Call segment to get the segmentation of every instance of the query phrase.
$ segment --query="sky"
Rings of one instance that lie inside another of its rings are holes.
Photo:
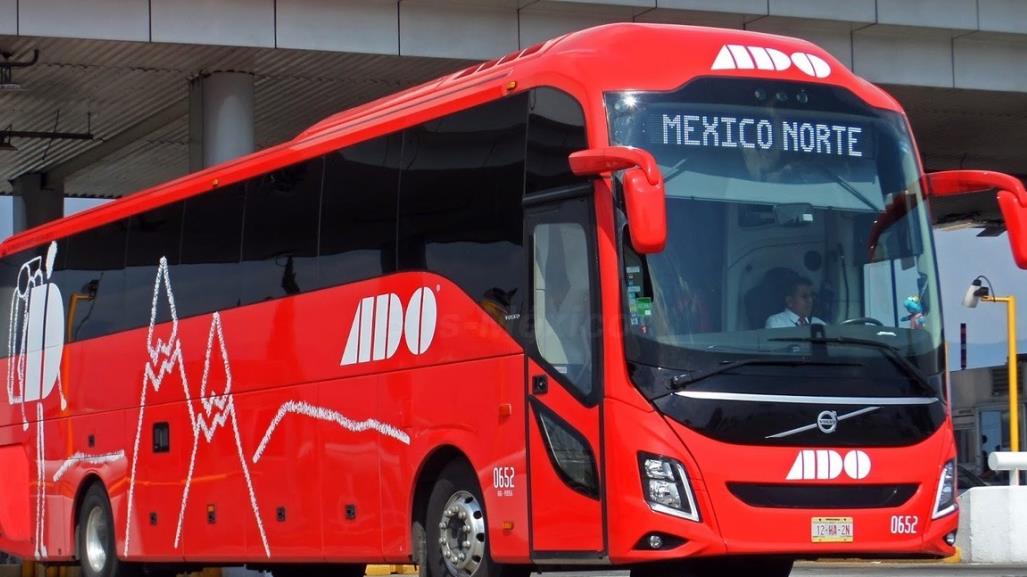
[[[1006,305],[995,303],[981,303],[975,310],[962,307],[961,301],[966,289],[977,275],[985,275],[991,282],[998,296],[1015,295],[1018,300],[1018,351],[1027,352],[1027,271],[1019,269],[1012,260],[1007,235],[979,238],[975,229],[953,231],[935,231],[946,338],[950,344],[949,367],[954,370],[959,369],[959,325],[964,322],[968,325],[968,368],[1000,365],[1006,363]],[[0,195],[0,239],[10,236],[12,228],[12,197]],[[66,199],[65,215],[96,206],[104,201],[89,199]]]

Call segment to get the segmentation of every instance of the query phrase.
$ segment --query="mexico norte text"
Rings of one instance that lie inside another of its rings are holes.
[[[659,123],[663,130],[650,131],[650,138],[662,144],[709,148],[757,149],[848,157],[864,157],[864,128],[859,126],[805,121],[775,120],[739,116],[675,114],[663,113]]]

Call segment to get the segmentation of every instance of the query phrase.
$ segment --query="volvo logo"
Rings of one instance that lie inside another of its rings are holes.
[[[837,413],[834,411],[823,411],[818,415],[816,423],[820,431],[826,434],[831,434],[836,430],[838,422]]]
[[[787,437],[801,433],[818,429],[825,434],[830,434],[836,431],[839,422],[878,410],[880,406],[872,406],[861,409],[840,415],[835,411],[823,411],[819,413],[816,419],[813,423],[767,436],[768,439]]]

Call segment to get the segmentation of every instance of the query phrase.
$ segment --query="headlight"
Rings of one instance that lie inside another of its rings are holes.
[[[956,503],[955,468],[955,461],[950,461],[945,464],[942,470],[937,490],[937,495],[932,519],[936,519],[946,515],[955,511],[957,507]]]
[[[648,479],[648,485],[649,489],[647,497],[650,502],[670,507],[677,509],[681,509],[681,502],[680,493],[675,482]]]
[[[655,511],[698,522],[700,518],[696,505],[689,479],[681,463],[673,459],[645,453],[639,453],[639,461],[644,497],[651,508]]]

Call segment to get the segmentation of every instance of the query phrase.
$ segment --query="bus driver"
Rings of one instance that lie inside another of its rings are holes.
[[[811,281],[803,277],[795,276],[788,284],[784,298],[785,310],[767,317],[765,328],[781,328],[807,325],[812,324],[825,324],[824,321],[812,315],[814,296],[813,285]]]

